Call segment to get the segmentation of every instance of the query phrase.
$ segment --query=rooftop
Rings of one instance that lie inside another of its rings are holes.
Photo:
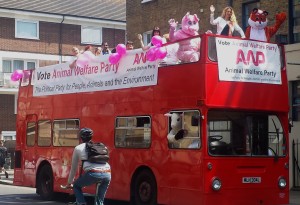
[[[85,17],[99,19],[103,19],[119,21],[126,21],[126,0],[0,0],[0,9],[8,9],[12,10],[32,12],[49,14],[64,15],[78,17]]]

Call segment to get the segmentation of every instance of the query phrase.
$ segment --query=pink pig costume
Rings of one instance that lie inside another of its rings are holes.
[[[199,35],[198,31],[199,29],[199,19],[196,14],[192,15],[188,12],[187,13],[183,18],[182,21],[182,29],[180,30],[175,31],[176,28],[178,23],[174,19],[170,19],[169,22],[170,27],[169,36],[171,42],[173,42],[181,39],[188,38]],[[200,56],[200,37],[198,38],[194,38],[179,42],[179,47],[177,52],[177,56],[180,61],[184,63],[191,62],[195,62],[199,60]]]

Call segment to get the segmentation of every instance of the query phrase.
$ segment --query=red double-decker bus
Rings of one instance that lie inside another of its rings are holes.
[[[164,60],[147,62],[145,53],[138,49],[126,53],[117,64],[110,64],[106,55],[93,60],[87,66],[70,69],[68,63],[38,68],[33,72],[25,73],[19,87],[17,121],[17,140],[15,156],[15,168],[14,185],[36,187],[38,194],[45,199],[51,199],[56,192],[71,192],[60,188],[60,184],[66,184],[70,168],[73,148],[80,143],[77,134],[81,127],[91,127],[94,131],[94,141],[100,141],[106,144],[110,151],[110,162],[112,169],[112,180],[106,198],[129,201],[139,205],[169,204],[210,205],[218,203],[225,205],[276,205],[289,203],[288,126],[288,87],[283,47],[276,44],[222,37],[207,34],[195,37],[200,44],[200,59],[196,62],[184,62],[176,57],[176,51],[181,49],[181,42],[164,45],[169,53]],[[176,129],[170,125],[173,114],[180,117],[180,130],[184,130],[183,138],[170,140],[167,135],[176,133]],[[94,187],[87,187],[83,192],[94,193]]]

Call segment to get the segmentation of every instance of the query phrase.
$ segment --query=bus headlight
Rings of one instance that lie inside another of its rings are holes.
[[[278,183],[279,188],[284,189],[286,187],[287,183],[284,177],[281,176],[280,178],[279,176]]]
[[[219,180],[216,176],[214,179],[213,177],[212,184],[212,189],[215,191],[219,191],[220,190],[222,185],[220,179]]]

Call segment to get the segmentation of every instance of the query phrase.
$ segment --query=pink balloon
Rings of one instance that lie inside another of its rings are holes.
[[[156,51],[156,56],[158,59],[162,59],[166,57],[167,53],[167,51],[165,47],[159,47]]]
[[[24,78],[28,79],[30,76],[30,72],[31,74],[30,70],[24,70],[23,73],[23,78]]]
[[[118,44],[116,48],[116,52],[122,56],[122,55],[126,54],[126,46],[123,44]]]
[[[112,53],[109,57],[109,62],[112,64],[116,64],[120,61],[121,57],[122,56],[118,53]]]
[[[88,60],[86,56],[82,54],[80,55],[79,55],[76,61],[76,65],[79,67],[83,67],[82,68],[86,65],[88,64]]]
[[[157,47],[152,47],[147,51],[146,56],[148,61],[155,61],[157,59],[156,54]]]
[[[16,81],[20,80],[23,76],[23,71],[21,70],[16,70],[12,73],[11,78],[11,80],[14,81]]]
[[[162,37],[161,37],[157,35],[155,36],[153,36],[151,40],[152,44],[155,46],[160,47],[162,44]]]

